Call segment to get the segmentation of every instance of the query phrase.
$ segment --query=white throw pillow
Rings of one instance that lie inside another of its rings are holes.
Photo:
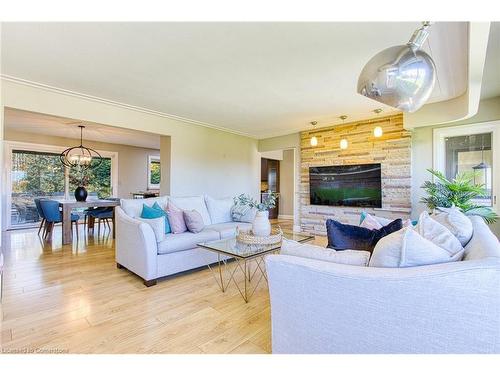
[[[452,234],[459,240],[463,247],[465,247],[472,237],[473,233],[473,228],[471,220],[463,213],[459,209],[455,207],[448,208],[444,208],[438,207],[436,214],[433,215],[432,218],[449,229]]]
[[[210,216],[208,212],[204,197],[205,196],[194,196],[190,197],[170,197],[169,201],[173,203],[176,207],[184,211],[187,210],[189,211],[194,210],[200,213],[203,219],[204,225],[208,225],[212,224]]]
[[[150,207],[154,206],[154,203],[158,203],[162,209],[165,209],[168,201],[169,196],[161,196],[157,197],[142,199],[121,199],[120,202],[121,207],[125,212],[129,216],[133,218],[137,218],[141,216],[142,211],[143,207],[143,203]]]
[[[280,253],[282,254],[325,261],[335,263],[357,266],[367,266],[370,258],[370,254],[368,251],[354,250],[349,250],[337,251],[333,249],[323,248],[324,247],[308,244],[304,244],[291,240],[283,239]]]
[[[215,199],[209,196],[205,196],[205,200],[208,211],[211,219],[211,223],[214,224],[224,223],[232,221],[231,210],[234,204],[233,198]]]
[[[365,217],[359,226],[372,230],[376,229],[376,230],[380,229],[385,226],[397,219],[389,219],[365,213]],[[412,223],[411,219],[402,219],[403,221],[403,227],[409,226],[413,226]]]
[[[153,230],[157,242],[162,242],[165,238],[165,217],[163,216],[161,217],[152,219],[140,218],[141,217],[135,218],[138,220],[145,223],[149,224]]]
[[[378,230],[382,228],[384,226],[390,223],[391,221],[383,218],[379,218],[377,219],[376,217],[366,213],[365,217],[360,226],[371,230]],[[382,224],[382,222],[386,222],[386,220],[387,220],[387,224]]]
[[[451,233],[449,229],[432,218],[430,217],[428,213],[424,211],[419,217],[418,224],[415,229],[421,236],[449,252],[450,256],[453,256],[464,251],[463,247],[458,239]]]
[[[379,240],[374,249],[369,264],[370,267],[394,268],[403,267],[410,267],[450,262],[461,259],[463,252],[453,256],[446,250],[436,245],[423,237],[411,227],[405,227],[402,229],[388,235]]]

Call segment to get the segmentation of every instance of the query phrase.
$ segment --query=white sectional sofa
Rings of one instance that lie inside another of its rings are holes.
[[[116,208],[115,214],[116,232],[116,262],[118,268],[125,268],[143,278],[145,286],[151,286],[156,284],[158,278],[201,267],[218,261],[217,254],[197,247],[198,243],[216,240],[235,236],[237,226],[245,230],[251,228],[251,224],[231,221],[230,202],[226,201],[226,204],[210,205],[210,198],[205,196],[183,197],[173,197],[163,196],[158,198],[138,199],[122,199],[120,207]],[[151,206],[156,202],[164,208],[169,200],[177,207],[184,210],[197,210],[202,216],[205,226],[201,232],[197,233],[186,232],[178,234],[167,234],[164,240],[158,243],[150,225],[137,219],[141,215],[143,204]]]
[[[472,216],[474,235],[465,248],[465,257],[462,261],[410,268],[380,268],[351,266],[285,255],[271,255],[266,258],[270,294],[272,325],[272,353],[500,353],[500,243],[481,218]]]

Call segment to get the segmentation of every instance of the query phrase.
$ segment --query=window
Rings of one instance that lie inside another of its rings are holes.
[[[11,171],[5,175],[5,185],[7,189],[2,214],[5,219],[5,229],[35,226],[41,221],[34,202],[34,198],[63,199],[74,199],[74,191],[80,183],[81,177],[74,171],[64,167],[59,156],[65,147],[6,141],[5,153],[6,169]],[[89,199],[116,196],[116,189],[118,182],[117,170],[118,154],[114,152],[99,151],[104,159],[99,168],[87,170],[86,187],[89,195]]]
[[[148,189],[159,189],[160,187],[161,175],[161,170],[160,157],[151,155],[148,158]]]
[[[112,197],[111,172],[111,158],[104,158],[98,168],[90,168],[85,173],[86,178],[85,185],[89,197],[95,197],[101,199]],[[82,184],[82,178],[81,173],[74,168],[69,169],[69,189],[70,193],[75,191],[76,188]]]
[[[11,180],[12,182],[11,205],[11,225],[19,225],[37,222],[40,220],[34,201],[35,198],[52,198],[61,199],[65,197],[65,173],[64,168],[60,161],[58,154],[31,151],[13,150],[12,155]]]

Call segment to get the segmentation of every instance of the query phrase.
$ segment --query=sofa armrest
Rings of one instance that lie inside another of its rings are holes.
[[[350,266],[284,255],[271,255],[266,258],[271,304],[273,353],[496,353],[500,352],[500,259],[494,258],[409,268],[391,269]]]
[[[127,215],[120,207],[116,207],[115,212],[116,234],[116,245],[115,254],[116,262],[138,275],[147,281],[157,279],[157,243],[153,230],[150,225],[135,219]]]

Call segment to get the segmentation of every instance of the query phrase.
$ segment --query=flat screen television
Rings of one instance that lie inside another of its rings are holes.
[[[340,206],[369,207],[382,208],[381,180],[381,164],[360,164],[358,165],[345,165],[335,166],[313,167],[309,167],[310,195],[310,205]]]

